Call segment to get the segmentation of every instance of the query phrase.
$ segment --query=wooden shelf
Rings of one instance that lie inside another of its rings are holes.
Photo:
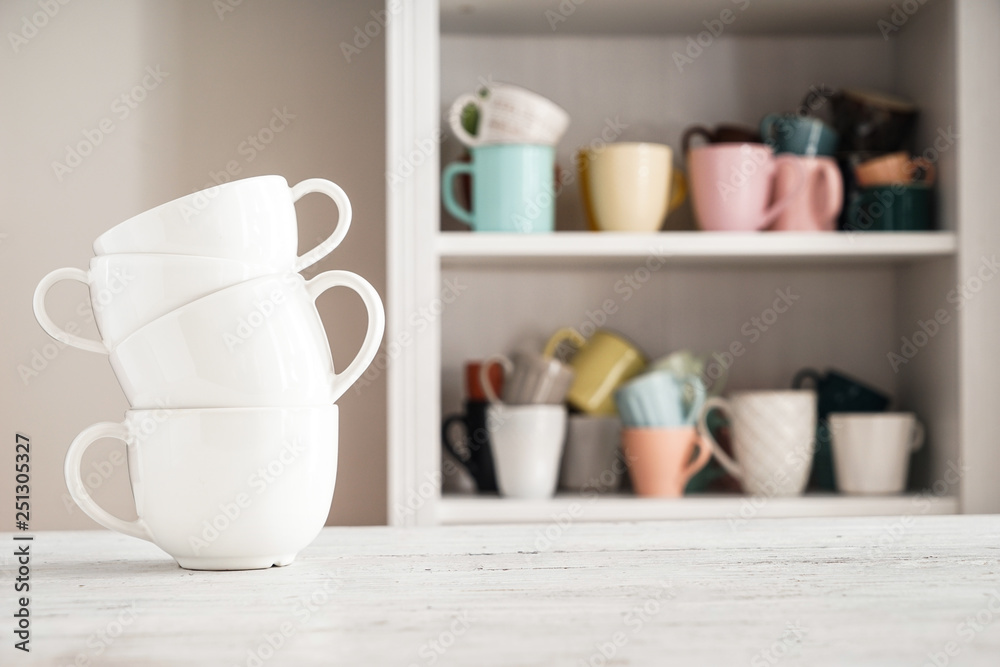
[[[568,515],[574,521],[633,521],[679,519],[732,519],[735,528],[740,524],[740,519],[801,517],[904,516],[958,514],[957,498],[917,494],[894,496],[807,495],[799,497],[766,499],[734,495],[700,495],[674,499],[653,499],[624,495],[590,495],[569,493],[543,500],[521,500],[487,496],[444,495],[437,506],[437,521],[442,524],[498,523],[550,523]]]
[[[896,233],[692,232],[666,232],[649,234],[570,232],[524,235],[520,234],[443,232],[438,234],[436,247],[444,267],[489,263],[502,264],[506,266],[556,262],[563,263],[583,263],[590,261],[622,260],[628,262],[654,257],[665,257],[671,262],[740,261],[849,263],[854,262],[902,262],[953,255],[958,245],[953,232]]]

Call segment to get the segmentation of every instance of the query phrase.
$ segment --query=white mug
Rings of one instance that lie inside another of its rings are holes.
[[[307,179],[290,188],[283,176],[269,175],[229,182],[173,200],[130,218],[98,237],[93,246],[96,255],[132,253],[160,253],[225,258],[270,266],[273,272],[298,272],[322,259],[341,243],[349,230],[352,214],[350,200],[339,186],[325,179]],[[338,223],[329,237],[304,255],[297,257],[298,235],[294,203],[304,195],[319,191],[334,200],[339,212]]]
[[[480,365],[480,382],[488,400],[492,402],[501,401],[501,397],[497,396],[489,379],[489,370],[494,364],[498,364],[503,368],[505,376],[502,401],[510,405],[559,404],[563,403],[576,375],[571,368],[557,359],[530,352],[517,352],[512,360],[503,355],[494,355]]]
[[[509,84],[497,83],[484,88],[477,94],[462,94],[454,102],[449,113],[449,120],[452,130],[460,141],[470,147],[499,143],[518,144],[555,145],[566,131],[570,118],[566,111],[547,98],[526,89]],[[461,123],[463,110],[471,104],[478,110],[478,124],[476,134],[472,136]]]
[[[338,406],[304,408],[250,408],[190,410],[129,410],[123,423],[104,422],[92,425],[80,433],[68,448],[64,471],[69,494],[87,515],[106,528],[156,544],[187,570],[244,570],[286,565],[320,533],[328,515],[336,481],[338,444]],[[82,481],[81,466],[86,449],[100,438],[116,438],[126,443],[129,476],[138,518],[132,522],[117,518],[96,504]]]
[[[487,410],[487,423],[499,490],[503,496],[526,499],[539,499],[552,497],[555,493],[566,430],[567,413],[565,405],[526,405],[516,406],[494,403]]]
[[[924,444],[924,427],[912,413],[834,413],[827,416],[832,439],[831,444],[838,490],[848,494],[878,495],[902,493],[905,488],[910,456]]]
[[[712,448],[714,456],[727,471],[740,480],[746,493],[768,497],[800,495],[806,487],[813,457],[817,417],[817,396],[813,390],[782,390],[778,391],[750,391],[734,393],[728,400],[714,397],[706,401],[699,420],[699,429]],[[727,455],[712,436],[706,422],[707,416],[712,409],[721,409],[729,419],[735,461]]]
[[[33,304],[36,319],[45,331],[58,341],[90,351],[106,353],[134,331],[163,315],[190,302],[224,288],[271,273],[270,267],[225,259],[193,256],[157,254],[113,254],[91,258],[89,271],[73,268],[58,269],[45,276],[36,287]],[[88,285],[94,314],[101,340],[91,340],[65,331],[52,320],[45,308],[45,298],[51,287],[62,280],[73,280]]]
[[[111,364],[132,408],[193,408],[257,406],[315,406],[332,404],[360,377],[375,356],[384,333],[385,321],[383,306],[375,289],[361,277],[347,271],[328,271],[306,281],[298,274],[267,276],[226,288],[176,309],[134,332],[110,352]],[[322,292],[334,287],[347,287],[359,293],[368,311],[368,331],[357,355],[342,373],[335,373],[327,337],[314,301]]]

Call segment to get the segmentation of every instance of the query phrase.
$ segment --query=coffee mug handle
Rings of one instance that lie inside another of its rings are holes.
[[[804,368],[796,373],[792,381],[792,388],[796,389],[800,389],[803,387],[805,380],[813,380],[813,388],[817,388],[822,380],[822,376],[820,372],[815,369],[809,368]]]
[[[556,331],[547,342],[544,348],[543,356],[547,358],[555,358],[555,354],[561,345],[566,342],[571,343],[577,350],[585,345],[586,340],[575,328],[569,327],[565,327]]]
[[[910,451],[915,452],[921,449],[924,443],[925,437],[925,428],[921,422],[915,419],[911,436],[910,445]]]
[[[698,421],[698,430],[702,437],[710,446],[712,453],[726,471],[737,479],[743,479],[743,474],[738,464],[721,448],[712,435],[707,423],[707,418],[710,412],[715,409],[731,414],[729,402],[720,397],[711,397],[705,403]]]
[[[475,228],[475,220],[473,212],[459,205],[454,196],[454,178],[461,174],[469,174],[473,179],[473,163],[453,162],[446,167],[442,175],[442,187],[443,203],[450,214],[471,227]]]
[[[781,198],[776,201],[765,211],[759,228],[763,229],[771,225],[782,212],[799,194],[806,183],[805,170],[799,160],[801,156],[788,154],[775,155],[774,170],[771,177],[774,178],[783,164],[791,165],[795,172],[797,177],[793,187]]]
[[[332,382],[333,402],[339,399],[361,376],[375,357],[377,353],[383,337],[385,328],[385,316],[383,304],[375,288],[363,278],[351,272],[345,271],[327,271],[316,276],[305,283],[305,287],[314,303],[321,293],[335,287],[345,287],[354,291],[362,298],[368,312],[368,328],[363,342],[355,358],[345,370],[339,373],[334,373]]]
[[[839,169],[834,162],[827,160],[820,160],[817,174],[826,184],[826,201],[827,205],[825,209],[815,211],[817,220],[833,222],[835,227],[835,220],[843,205],[843,178]]]
[[[709,129],[703,126],[695,125],[687,128],[682,136],[681,145],[682,143],[682,155],[686,157],[690,149],[691,141],[696,137],[703,137],[708,143],[712,143],[714,139],[714,133]]]
[[[472,105],[479,110],[480,126],[482,123],[483,109],[481,105],[481,98],[473,94],[466,93],[459,96],[453,103],[449,111],[449,123],[453,132],[460,141],[467,146],[474,147],[478,146],[482,143],[480,138],[469,133],[462,124],[462,113],[467,106]]]
[[[928,186],[933,185],[936,178],[936,171],[933,163],[923,157],[913,157],[908,163],[908,169],[910,180],[915,182],[915,172],[918,170],[923,170],[923,177],[920,181]]]
[[[80,508],[92,519],[106,528],[126,535],[153,542],[153,537],[147,525],[140,515],[136,521],[126,521],[112,515],[98,505],[90,495],[83,481],[81,469],[84,454],[91,444],[102,438],[114,438],[124,442],[130,447],[131,436],[127,427],[122,423],[100,422],[85,429],[71,442],[66,456],[64,468],[65,481],[70,495]]]
[[[442,443],[449,453],[465,468],[469,469],[470,458],[464,458],[457,449],[453,445],[449,436],[452,426],[456,424],[460,424],[468,431],[468,423],[464,414],[456,414],[448,416],[443,422],[442,427]]]
[[[682,488],[687,485],[691,478],[706,466],[709,462],[712,456],[712,449],[698,433],[695,442],[698,449],[698,452],[694,460],[690,462],[682,472]]]
[[[41,279],[36,288],[33,298],[33,309],[36,319],[44,331],[57,341],[84,350],[101,354],[108,355],[110,351],[103,341],[88,339],[65,331],[52,320],[45,309],[45,299],[48,292],[54,284],[63,280],[74,280],[80,282],[89,287],[88,272],[75,268],[62,268],[51,272]]]
[[[496,354],[488,358],[480,365],[479,376],[480,383],[484,393],[490,403],[500,403],[501,399],[495,392],[489,377],[489,370],[493,364],[500,364],[506,377],[513,371],[513,363],[509,358],[501,354]]]
[[[339,216],[336,227],[328,238],[311,250],[296,259],[293,270],[298,272],[314,264],[327,255],[340,245],[348,233],[352,219],[352,207],[349,199],[343,189],[329,180],[318,178],[313,178],[302,181],[291,188],[292,201],[295,202],[305,195],[316,192],[324,194],[331,198],[338,208]]]

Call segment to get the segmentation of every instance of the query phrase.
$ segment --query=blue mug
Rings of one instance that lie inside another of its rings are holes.
[[[553,231],[555,226],[555,194],[554,190],[555,150],[553,146],[513,144],[493,144],[470,148],[472,162],[457,162],[447,165],[442,176],[442,191],[445,208],[456,218],[469,225],[476,231],[533,233]],[[471,211],[457,204],[454,196],[455,176],[468,173],[472,180],[472,194]]]
[[[700,377],[693,375],[679,377],[667,371],[653,371],[642,375],[626,383],[615,392],[615,400],[622,423],[628,428],[673,428],[694,425],[706,399],[706,388]]]
[[[809,157],[822,156],[834,156],[840,138],[835,130],[820,119],[794,114],[770,114],[761,121],[760,130],[763,142],[773,147],[776,153],[790,153]]]

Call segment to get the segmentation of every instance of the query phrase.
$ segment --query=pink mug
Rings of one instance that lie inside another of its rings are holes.
[[[827,157],[811,157],[794,155],[792,161],[785,161],[779,164],[775,181],[774,195],[777,200],[790,196],[789,203],[776,219],[772,229],[779,231],[835,231],[836,221],[843,205],[843,182],[841,173],[834,159]]]
[[[794,188],[782,197],[771,200],[779,164],[794,161],[796,156],[788,154],[775,156],[771,147],[763,144],[739,144],[716,144],[692,148],[688,156],[689,177],[695,213],[701,228],[707,231],[752,231],[767,228],[788,205],[798,188]]]
[[[707,465],[712,455],[710,447],[693,426],[669,428],[626,428],[621,431],[621,445],[635,493],[641,497],[681,497],[688,481],[698,472]]]

